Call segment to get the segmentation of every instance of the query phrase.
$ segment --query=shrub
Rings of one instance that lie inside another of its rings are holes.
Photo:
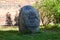
[[[6,22],[7,26],[12,26],[13,25],[12,22],[11,18],[11,14],[7,13],[6,16]]]
[[[50,23],[52,19],[52,22],[56,23],[60,23],[60,0],[42,0],[40,3],[40,0],[36,0],[38,1],[34,4],[34,7],[38,9],[40,11],[41,19],[44,26],[44,21],[45,17],[47,17],[47,22],[45,24],[46,25]]]
[[[60,26],[58,24],[54,24],[54,25],[49,24],[45,26],[45,29],[50,30],[60,30]]]
[[[45,26],[45,29],[53,29],[55,27],[53,25],[49,24]]]

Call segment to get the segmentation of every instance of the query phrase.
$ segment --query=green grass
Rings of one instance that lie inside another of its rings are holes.
[[[19,33],[17,29],[14,29],[17,27],[13,28],[15,27],[11,28],[9,26],[10,32],[9,30],[5,31],[4,30],[8,29],[6,28],[8,27],[4,28],[3,29],[3,30],[1,28],[0,33],[0,40],[60,40],[60,31],[57,31],[53,30],[55,31],[42,29],[41,31],[41,28],[39,33],[31,34],[23,34]],[[13,29],[15,30],[10,30]]]
[[[21,34],[17,31],[0,31],[0,40],[60,40],[60,32],[56,32],[54,31],[55,32],[49,31],[41,31],[40,33],[30,34]]]

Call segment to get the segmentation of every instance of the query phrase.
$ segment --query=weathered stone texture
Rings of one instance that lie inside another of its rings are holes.
[[[19,14],[19,16],[18,23],[19,21],[18,25],[19,23],[19,28],[21,32],[30,32],[28,31],[33,32],[37,32],[39,30],[40,20],[39,12],[34,8],[31,6],[27,5],[27,6],[22,7],[20,11],[21,11]]]

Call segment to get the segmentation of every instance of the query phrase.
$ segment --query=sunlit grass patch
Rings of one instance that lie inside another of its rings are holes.
[[[13,30],[17,30],[15,31],[19,30],[18,27],[18,26],[0,26],[0,31],[6,31]]]

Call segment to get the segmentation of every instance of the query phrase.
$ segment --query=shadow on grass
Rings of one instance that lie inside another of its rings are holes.
[[[0,34],[4,34],[8,35],[6,34],[18,35],[31,35],[36,34],[40,34],[42,32],[30,33],[22,33],[18,31],[12,30],[8,30],[10,31],[0,31]]]

